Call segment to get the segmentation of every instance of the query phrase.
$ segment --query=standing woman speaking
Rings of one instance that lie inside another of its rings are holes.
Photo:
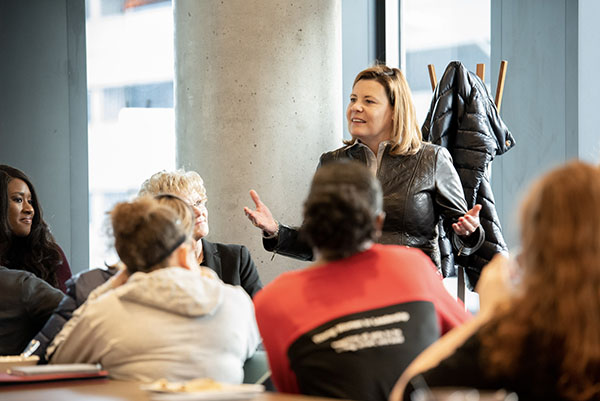
[[[484,239],[484,234],[479,224],[480,204],[468,211],[461,183],[448,152],[445,148],[424,142],[418,125],[409,87],[400,69],[377,65],[360,72],[355,79],[346,114],[351,140],[344,142],[346,146],[321,155],[319,166],[341,159],[352,159],[367,165],[380,181],[383,191],[386,217],[380,242],[384,244],[404,245],[421,249],[440,269],[441,265],[438,235],[438,223],[441,217],[445,231],[450,237],[454,249],[457,254],[469,255],[480,247]],[[255,226],[263,230],[263,244],[267,250],[304,260],[313,260],[313,251],[302,238],[298,238],[298,231],[277,222],[266,205],[262,203],[257,193],[251,189],[250,194],[256,206],[255,210],[244,208],[246,215]]]
[[[70,268],[63,251],[55,241],[47,224],[43,219],[41,206],[34,187],[29,179],[21,170],[5,165],[0,165],[0,265],[11,269],[28,271],[64,292],[66,291],[65,283],[71,276]]]

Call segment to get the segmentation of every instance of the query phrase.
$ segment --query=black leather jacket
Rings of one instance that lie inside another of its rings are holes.
[[[453,232],[451,225],[467,212],[462,186],[453,165],[448,151],[440,146],[424,143],[422,147],[415,155],[401,156],[391,154],[389,145],[385,148],[377,174],[382,186],[386,216],[380,243],[403,245],[422,249],[440,269],[440,257],[437,225],[441,218],[444,226],[451,235],[452,242],[457,252],[469,255],[483,243],[483,231],[479,230],[468,238],[466,243]],[[281,225],[278,237],[273,239],[264,239],[263,244],[267,250],[305,260],[312,260],[312,252],[306,243],[299,238],[297,230]],[[356,160],[367,164],[366,148],[358,142],[354,144],[323,154],[320,159],[320,166],[342,158]]]

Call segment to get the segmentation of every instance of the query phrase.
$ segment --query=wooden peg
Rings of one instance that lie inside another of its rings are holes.
[[[435,91],[436,85],[437,87],[437,80],[435,70],[435,68],[433,64],[429,64],[428,67],[429,74],[432,91]]]
[[[481,81],[485,83],[485,64],[481,63],[478,63],[477,66],[476,70],[476,74],[481,80]]]
[[[497,107],[498,111],[500,111],[503,94],[504,85],[506,74],[507,66],[507,62],[506,60],[502,60],[500,66],[497,88],[496,87],[495,103]]]

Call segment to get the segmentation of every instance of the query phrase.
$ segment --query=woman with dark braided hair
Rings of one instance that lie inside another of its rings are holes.
[[[446,291],[431,259],[419,250],[402,246],[376,244],[385,219],[381,186],[369,169],[357,162],[342,160],[325,165],[316,172],[304,209],[304,222],[300,230],[301,236],[312,248],[316,257],[315,263],[306,269],[284,273],[260,291],[254,299],[258,324],[268,356],[273,382],[279,391],[348,399],[386,400],[397,378],[415,356],[444,333],[466,321],[470,315]]]
[[[21,170],[5,165],[0,165],[0,265],[8,268],[27,271],[42,279],[54,287],[66,291],[65,283],[71,276],[70,267],[62,250],[55,241],[47,224],[43,219],[41,206],[34,187],[29,179]]]

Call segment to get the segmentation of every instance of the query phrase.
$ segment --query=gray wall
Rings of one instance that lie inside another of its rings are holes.
[[[34,1],[8,0],[0,2],[0,113],[0,163],[12,165],[26,172],[34,183],[44,211],[44,216],[58,242],[65,252],[73,270],[78,271],[88,268],[88,191],[87,158],[87,99],[85,45],[85,0],[40,0]]]
[[[517,211],[524,192],[532,181],[551,168],[572,159],[579,158],[597,163],[599,159],[599,136],[596,132],[600,123],[597,107],[599,86],[596,74],[600,59],[597,46],[600,30],[596,21],[600,6],[595,0],[530,0],[525,2],[518,0],[492,0],[492,77],[497,77],[500,60],[509,61],[501,114],[505,122],[515,136],[516,146],[505,155],[494,160],[492,181],[499,211],[509,246],[518,246],[517,231]]]

